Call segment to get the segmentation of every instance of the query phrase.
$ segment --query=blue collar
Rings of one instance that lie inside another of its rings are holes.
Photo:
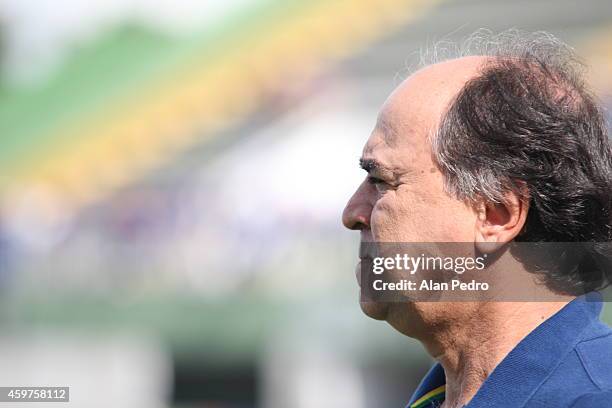
[[[597,293],[591,293],[575,299],[550,318],[540,325],[528,335],[508,354],[483,383],[477,393],[465,408],[476,408],[496,406],[523,406],[537,390],[540,385],[581,339],[581,333],[589,326],[598,320],[602,308],[601,295]],[[420,384],[410,400],[408,408],[429,392],[445,384],[445,375],[442,367],[438,362],[430,370]]]

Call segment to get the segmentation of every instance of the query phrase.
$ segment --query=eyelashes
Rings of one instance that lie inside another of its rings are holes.
[[[372,176],[368,176],[367,179],[370,184],[379,184],[384,183],[384,181],[378,178]]]
[[[368,176],[367,179],[368,183],[377,186],[383,186],[388,184],[383,180],[372,176]]]

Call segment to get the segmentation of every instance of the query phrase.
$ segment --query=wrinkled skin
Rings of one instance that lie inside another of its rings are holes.
[[[469,57],[428,67],[410,76],[391,94],[381,109],[376,126],[363,149],[362,161],[374,160],[380,164],[380,168],[372,169],[347,204],[343,214],[343,222],[346,227],[355,230],[360,230],[362,242],[471,242],[475,240],[475,226],[477,215],[473,208],[450,196],[444,191],[442,174],[438,170],[432,159],[429,138],[436,129],[445,110],[453,98],[467,80],[474,75],[483,62],[483,57]],[[430,313],[414,313],[423,305],[362,302],[361,307],[366,314],[375,319],[385,320],[401,331],[416,338],[422,318],[428,319]],[[434,315],[444,313],[443,304],[435,305],[428,306]]]

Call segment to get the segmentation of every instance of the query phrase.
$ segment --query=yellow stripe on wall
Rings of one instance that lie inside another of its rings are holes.
[[[151,170],[173,159],[180,152],[215,135],[215,131],[256,110],[261,94],[267,89],[282,87],[282,83],[289,75],[302,76],[318,69],[321,64],[355,51],[369,42],[428,9],[435,2],[422,0],[336,0],[315,2],[289,18],[274,22],[266,30],[255,33],[239,46],[228,50],[215,61],[195,56],[182,68],[150,88],[133,95],[130,99],[118,101],[89,120],[73,124],[70,129],[63,129],[54,140],[77,140],[69,143],[58,144],[50,151],[24,162],[10,177],[0,180],[4,186],[41,185],[52,188],[73,206],[77,207],[100,199],[118,187],[136,180]],[[79,137],[65,137],[76,133]]]

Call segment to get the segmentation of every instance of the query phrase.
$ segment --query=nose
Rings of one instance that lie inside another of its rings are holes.
[[[364,181],[349,200],[342,214],[342,222],[345,227],[352,230],[359,230],[368,229],[370,226],[370,218],[373,206],[371,201],[368,196],[369,195],[368,190],[369,185]]]

